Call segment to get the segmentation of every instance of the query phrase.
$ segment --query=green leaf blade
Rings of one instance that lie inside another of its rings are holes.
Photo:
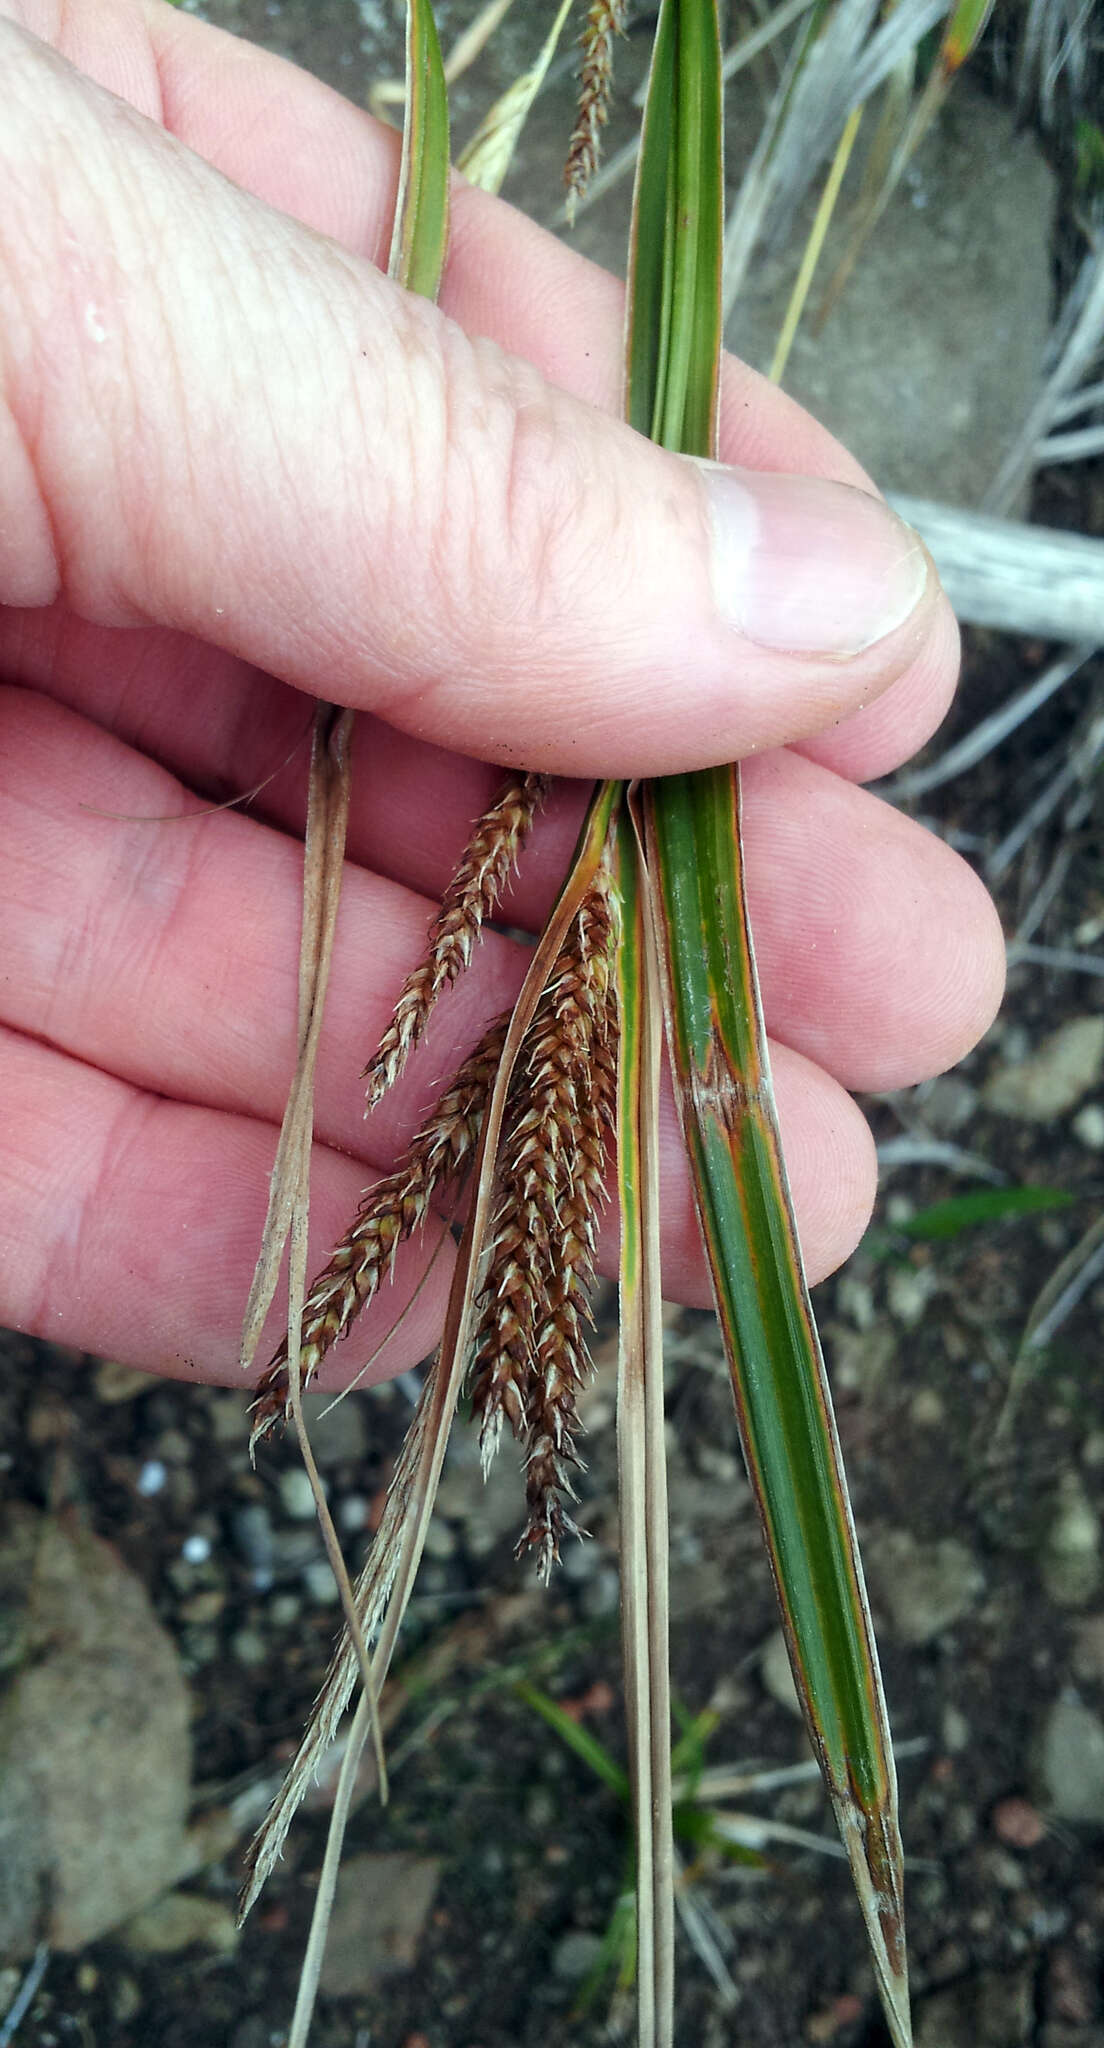
[[[984,1188],[966,1191],[929,1206],[893,1227],[905,1237],[921,1242],[936,1242],[952,1240],[967,1230],[980,1226],[1070,1207],[1076,1198],[1068,1191],[1029,1184],[1010,1188]]]
[[[668,1029],[678,1096],[747,1462],[765,1534],[795,1678],[852,1867],[895,2040],[909,2042],[901,1868],[894,1771],[873,1637],[821,1352],[806,1288],[782,1158],[742,884],[737,772],[727,768],[653,783],[647,791],[648,857],[666,950]]]
[[[436,300],[444,265],[448,235],[449,160],[449,117],[447,89],[440,46],[430,0],[407,0],[406,105],[399,184],[388,273],[409,291]]]
[[[721,48],[715,0],[663,0],[657,25],[634,201],[631,259],[633,283],[627,312],[627,418],[637,429],[669,449],[709,456],[713,451],[721,337],[721,269],[723,238],[723,137]]]

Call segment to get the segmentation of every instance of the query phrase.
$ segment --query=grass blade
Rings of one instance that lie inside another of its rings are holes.
[[[668,448],[702,454],[713,453],[721,335],[720,279],[723,220],[723,140],[720,43],[714,0],[663,0],[657,24],[634,197],[627,318],[627,416],[632,426]]]
[[[911,2042],[904,1939],[902,1855],[897,1822],[895,1777],[875,1648],[824,1367],[805,1283],[781,1154],[742,884],[736,770],[722,769],[650,785],[647,794],[648,855],[665,935],[668,1026],[678,1096],[749,1471],[767,1544],[795,1679],[851,1864],[893,2041],[901,2048]]]
[[[313,1078],[331,959],[343,864],[349,791],[349,750],[352,714],[320,703],[314,717],[306,834],[298,989],[298,1056],[271,1176],[269,1200],[261,1246],[243,1322],[240,1361],[243,1370],[252,1364],[265,1319],[274,1295],[289,1233],[292,1237],[293,1301],[295,1270],[305,1277],[307,1182],[313,1122]]]
[[[861,104],[849,114],[829,171],[786,311],[769,372],[770,381],[781,382],[821,253],[863,113]]]
[[[634,826],[625,814],[619,824],[618,867],[622,925],[618,957],[621,1042],[617,1153],[621,1229],[617,1427],[623,1657],[636,1849],[638,2048],[669,2048],[673,2040],[674,1867],[670,1725],[668,1552],[659,1241],[658,1123],[662,1020],[658,965],[647,878]]]
[[[828,287],[816,321],[819,332],[842,293],[861,254],[884,213],[907,168],[942,107],[955,75],[966,61],[981,34],[993,6],[993,0],[958,0],[946,29],[935,65],[905,124],[904,129],[881,179],[864,197],[850,241]]]
[[[448,233],[449,157],[448,94],[431,0],[407,0],[406,101],[399,186],[388,269],[390,276],[409,290],[433,300],[437,295],[444,266]]]
[[[669,1052],[748,1465],[765,1533],[795,1679],[852,1866],[895,2048],[910,2044],[895,1776],[879,1673],[824,1368],[808,1299],[779,1142],[743,887],[738,770],[726,768],[645,785],[646,860],[659,929]],[[635,198],[627,346],[628,414],[632,424],[666,445],[700,457],[713,454],[720,325],[723,186],[719,41],[714,0],[662,0]]]
[[[283,1126],[262,1250],[246,1316],[243,1352],[255,1350],[264,1313],[260,1296],[274,1287],[285,1235],[290,1230],[288,1345],[291,1408],[324,1539],[341,1597],[350,1652],[363,1683],[354,1761],[343,1773],[328,1836],[322,1883],[316,1900],[289,2039],[289,2048],[305,2048],[312,2019],[357,1758],[370,1733],[375,1741],[380,1791],[386,1797],[386,1775],[377,1704],[379,1684],[369,1662],[356,1603],[308,1441],[301,1401],[302,1324],[306,1289],[310,1154],[313,1128],[313,1079],[338,909],[351,787],[350,759],[353,713],[321,703],[316,712],[305,852],[304,897],[299,986],[299,1058]],[[389,266],[390,275],[405,288],[435,299],[444,266],[448,224],[449,146],[447,95],[431,0],[408,0],[405,116],[400,177]]]

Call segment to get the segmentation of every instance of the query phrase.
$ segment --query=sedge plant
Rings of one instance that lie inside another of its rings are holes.
[[[311,1774],[353,1710],[290,2048],[306,2043],[346,1812],[422,1552],[452,1421],[466,1389],[487,1463],[508,1431],[521,1445],[526,1494],[519,1547],[547,1580],[571,1529],[590,1292],[609,1160],[621,1229],[618,1421],[623,1639],[635,1877],[634,1937],[638,2048],[673,2048],[675,1883],[659,1255],[658,1098],[664,1056],[671,1068],[741,1432],[799,1697],[861,1905],[894,2048],[911,2042],[895,1778],[884,1701],[841,1458],[786,1182],[743,886],[739,771],[733,766],[632,786],[610,781],[595,787],[572,860],[512,1011],[494,1023],[447,1087],[395,1171],[373,1189],[310,1287],[300,1269],[312,1050],[336,903],[347,755],[343,732],[328,725],[317,735],[311,789],[320,827],[309,848],[300,1023],[301,1059],[266,1232],[265,1287],[287,1226],[294,1242],[288,1337],[259,1384],[255,1440],[286,1413],[301,1428],[301,1391],[390,1273],[399,1245],[445,1205],[463,1219],[443,1339],[429,1370],[372,1547],[355,1587],[345,1586],[346,1629],[284,1788],[253,1846],[246,1907],[265,1883]],[[703,458],[714,455],[722,323],[723,183],[722,56],[715,0],[661,0],[635,182],[626,332],[625,409],[629,423],[667,448]],[[440,994],[462,973],[500,897],[546,792],[542,776],[511,774],[473,836],[367,1074],[370,1105],[397,1080]],[[391,272],[410,289],[434,295],[446,249],[449,151],[445,78],[429,0],[409,0],[405,133]],[[581,111],[569,152],[569,186],[577,197],[597,159],[620,7],[596,0],[588,19]],[[553,48],[558,22],[538,64],[485,122],[469,172],[495,183]],[[247,1354],[260,1327],[255,1297],[247,1324]]]

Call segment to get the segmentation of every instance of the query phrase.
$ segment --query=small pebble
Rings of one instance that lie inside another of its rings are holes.
[[[435,1515],[430,1519],[425,1538],[425,1553],[427,1557],[442,1560],[450,1559],[455,1553],[457,1545],[455,1532],[447,1520]]]
[[[116,1361],[102,1361],[96,1369],[94,1380],[96,1394],[100,1400],[110,1404],[116,1404],[134,1399],[150,1391],[157,1383],[151,1375]]]
[[[181,1557],[184,1562],[190,1565],[202,1564],[210,1558],[212,1547],[211,1538],[197,1531],[186,1538],[181,1548]]]
[[[722,1446],[705,1441],[698,1445],[696,1452],[697,1461],[703,1473],[723,1484],[735,1484],[743,1479],[743,1464],[733,1452]]]
[[[1104,1150],[1104,1106],[1093,1102],[1081,1109],[1072,1121],[1072,1128],[1076,1137],[1088,1150]]]
[[[318,1560],[323,1553],[322,1539],[317,1523],[300,1522],[294,1526],[281,1528],[273,1534],[273,1563],[278,1572],[285,1574],[298,1571]]]
[[[854,1275],[845,1273],[837,1283],[837,1302],[840,1313],[846,1316],[859,1330],[868,1330],[875,1324],[878,1312],[871,1286]]]
[[[225,1592],[220,1586],[212,1586],[197,1593],[183,1603],[180,1610],[181,1619],[191,1625],[205,1626],[219,1617],[225,1605]]]
[[[1005,1060],[990,1073],[983,1091],[984,1106],[996,1113],[1046,1124],[1074,1109],[1098,1084],[1104,1067],[1104,1017],[1095,1014],[1069,1019],[1046,1037],[1027,1059],[1010,1065],[1007,1044]]]
[[[1096,1684],[1104,1683],[1104,1613],[1096,1613],[1086,1617],[1078,1623],[1075,1631],[1072,1654],[1072,1666],[1076,1678]]]
[[[267,1508],[259,1504],[250,1504],[238,1510],[233,1517],[232,1528],[235,1541],[241,1554],[252,1569],[253,1582],[258,1590],[266,1590],[273,1583],[274,1538],[271,1520]]]
[[[193,1447],[189,1438],[182,1430],[170,1428],[162,1431],[157,1439],[156,1448],[159,1455],[167,1464],[184,1464],[190,1461]]]
[[[564,1544],[561,1559],[563,1575],[572,1584],[587,1584],[601,1568],[604,1554],[600,1545],[591,1540],[576,1540]]]
[[[549,1790],[543,1786],[536,1786],[529,1792],[526,1808],[526,1818],[528,1827],[536,1834],[543,1834],[550,1831],[556,1818],[556,1804]]]
[[[234,1911],[221,1901],[186,1892],[169,1892],[126,1921],[117,1936],[134,1954],[174,1955],[197,1944],[225,1955],[232,1954],[237,1945],[239,1937]]]
[[[331,1569],[327,1561],[320,1559],[306,1566],[302,1574],[302,1580],[306,1591],[311,1601],[318,1605],[331,1605],[339,1600],[339,1591]]]
[[[971,1737],[970,1725],[964,1714],[953,1703],[949,1703],[944,1710],[942,1718],[942,1742],[945,1749],[951,1756],[961,1754],[968,1748]]]
[[[297,1596],[291,1593],[282,1593],[273,1597],[268,1607],[268,1615],[274,1627],[280,1628],[289,1626],[298,1618],[301,1611],[301,1604]]]
[[[255,1668],[264,1664],[267,1660],[268,1652],[265,1642],[259,1631],[250,1627],[243,1627],[235,1632],[231,1639],[230,1645],[231,1651],[236,1661],[248,1667]]]
[[[578,1982],[587,1976],[597,1961],[602,1948],[602,1941],[598,1935],[580,1929],[562,1936],[553,1951],[552,1960],[553,1974],[564,1982]]]
[[[612,1566],[605,1566],[585,1586],[580,1604],[585,1615],[590,1619],[600,1619],[617,1611],[620,1599],[620,1581],[618,1571]]]
[[[1074,1470],[1063,1474],[1059,1484],[1055,1517],[1049,1530],[1041,1563],[1041,1574],[1051,1599],[1059,1606],[1073,1608],[1086,1605],[1095,1592],[1101,1576],[1101,1535],[1100,1522],[1078,1474]]]
[[[301,1466],[292,1466],[281,1472],[278,1482],[278,1493],[284,1513],[291,1519],[299,1521],[313,1520],[316,1513],[316,1505],[309,1477]]]
[[[992,1827],[994,1834],[1009,1847],[1025,1851],[1036,1847],[1044,1838],[1046,1831],[1045,1824],[1035,1807],[1026,1798],[1013,1796],[1000,1801],[993,1810]]]
[[[111,2005],[114,2018],[120,2025],[124,2025],[135,2018],[142,2007],[142,1994],[139,1986],[133,1978],[124,1975],[116,1978],[111,1991]]]
[[[887,1304],[894,1319],[909,1329],[916,1327],[924,1316],[928,1304],[940,1283],[935,1267],[914,1267],[906,1265],[892,1269],[887,1278],[886,1287]]]
[[[1099,1826],[1104,1823],[1104,1725],[1099,1716],[1074,1696],[1063,1696],[1052,1705],[1044,1725],[1040,1756],[1043,1797],[1059,1819]]]
[[[230,1390],[208,1390],[208,1410],[212,1432],[216,1442],[226,1445],[245,1443],[250,1433],[251,1421],[248,1404],[242,1395]]]
[[[142,1497],[151,1498],[163,1490],[167,1477],[167,1466],[159,1459],[146,1460],[140,1469],[136,1484],[136,1490]]]

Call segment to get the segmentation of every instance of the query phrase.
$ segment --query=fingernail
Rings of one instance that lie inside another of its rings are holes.
[[[929,562],[919,537],[876,498],[857,489],[825,480],[700,464],[711,516],[715,589],[719,609],[746,638],[766,648],[840,656],[856,655],[906,621],[926,587]]]

